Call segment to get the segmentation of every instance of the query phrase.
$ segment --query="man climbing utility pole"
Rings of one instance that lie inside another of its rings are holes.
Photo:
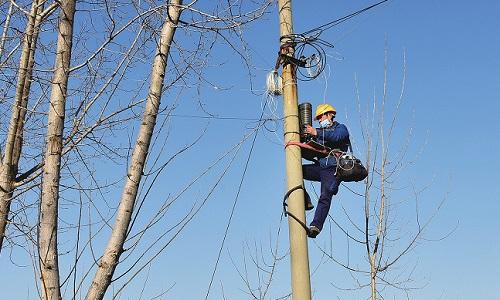
[[[289,217],[289,231],[291,266],[292,292],[292,299],[297,300],[311,300],[310,278],[306,230],[295,220]],[[298,109],[296,78],[296,71],[294,65],[286,63],[286,59],[283,63],[282,77],[283,81],[284,115],[284,136],[285,144],[291,141],[300,142],[299,130]],[[291,0],[279,0],[278,3],[281,41],[280,54],[293,57],[294,53],[294,45],[290,44],[286,37],[293,33]],[[288,190],[303,184],[302,166],[301,159],[301,151],[299,147],[291,145],[285,148],[286,161],[287,183]],[[305,224],[304,189],[297,189],[289,195],[288,202],[288,211]]]

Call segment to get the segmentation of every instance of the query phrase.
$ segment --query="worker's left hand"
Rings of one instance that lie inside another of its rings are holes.
[[[313,127],[309,125],[305,125],[305,129],[306,133],[310,134],[311,135],[316,136],[317,134],[317,130]]]

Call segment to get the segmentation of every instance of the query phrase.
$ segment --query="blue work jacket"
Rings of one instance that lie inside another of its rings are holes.
[[[349,137],[349,133],[347,127],[343,124],[334,121],[333,125],[329,127],[325,128],[316,128],[317,132],[315,139],[318,142],[331,149],[338,149],[345,152],[348,150],[348,146],[350,143]],[[335,167],[337,163],[336,158],[332,156],[327,156],[319,159],[320,168]]]

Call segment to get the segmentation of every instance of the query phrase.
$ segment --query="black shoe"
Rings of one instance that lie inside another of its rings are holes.
[[[309,227],[308,233],[307,233],[309,238],[316,238],[316,236],[320,233],[320,229],[313,225]]]
[[[305,210],[308,211],[314,209],[314,205],[313,205],[309,195],[307,192],[307,191],[304,190],[304,196],[305,206]]]

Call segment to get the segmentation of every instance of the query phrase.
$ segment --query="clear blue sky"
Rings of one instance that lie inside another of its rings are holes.
[[[388,106],[394,105],[400,94],[404,52],[406,56],[406,80],[404,98],[392,148],[397,149],[404,145],[408,130],[413,130],[407,160],[414,162],[402,174],[399,189],[390,200],[397,202],[412,197],[412,187],[427,188],[420,198],[422,217],[429,216],[445,197],[445,202],[424,235],[425,239],[393,271],[391,278],[413,271],[411,286],[419,288],[410,292],[410,299],[424,300],[500,299],[495,284],[500,270],[500,218],[496,215],[500,208],[496,188],[500,166],[500,128],[497,111],[500,105],[500,3],[493,1],[403,1],[393,0],[323,33],[321,38],[335,45],[335,49],[327,49],[327,66],[324,75],[311,82],[298,82],[300,102],[306,100],[316,105],[327,101],[338,109],[338,120],[349,126],[359,157],[364,158],[359,116],[357,112],[355,81],[356,74],[362,108],[369,108],[374,97],[380,98],[383,87],[384,54],[387,49],[388,73]],[[282,144],[283,124],[278,122],[274,133],[268,130],[259,131],[210,294],[210,299],[222,299],[222,286],[227,299],[251,299],[235,267],[243,269],[245,253],[251,280],[256,284],[257,277],[245,245],[262,250],[266,260],[270,259],[270,240],[273,246],[280,225],[279,253],[286,254],[288,242],[288,227],[286,221],[280,222],[282,197],[285,190],[284,153]],[[174,286],[162,299],[204,299],[252,141],[251,137],[243,146],[227,175],[196,218],[152,265],[144,299],[149,299],[167,287]],[[226,47],[217,47],[207,76],[218,89],[205,85],[198,96],[196,91],[186,91],[176,114],[203,115],[197,96],[208,112],[227,117],[259,118],[264,101],[265,75],[274,67],[279,39],[276,6],[263,19],[244,28],[253,65],[253,86],[257,93],[251,93],[247,73],[240,59]],[[161,177],[152,192],[151,202],[145,204],[145,213],[154,212],[160,202],[205,168],[221,153],[239,141],[253,124],[249,121],[217,120],[210,121],[177,117],[172,122],[173,134],[167,145],[178,147],[198,136],[202,128],[208,126],[207,133],[192,151],[175,161]],[[346,236],[335,228],[332,239],[323,232],[310,246],[311,270],[318,268],[311,279],[314,299],[367,299],[370,290],[344,291],[357,286],[350,274],[322,256],[318,247],[329,249],[333,247],[336,258],[367,269],[362,245],[346,242]],[[295,1],[293,3],[295,32],[303,32],[369,5],[372,1]],[[2,287],[17,286],[17,290],[7,289],[8,299],[36,299],[31,268],[12,267],[3,252],[1,277]],[[363,202],[342,186],[329,212],[332,218],[354,231],[345,214],[362,226]],[[216,173],[211,173],[177,203],[165,225],[174,223],[195,201],[204,197],[217,178]],[[279,262],[268,300],[289,293],[289,262],[286,257]],[[407,207],[394,215],[398,223],[406,225],[399,235],[404,237],[414,226],[411,207]],[[132,285],[121,299],[137,299],[141,284]],[[387,299],[404,299],[402,292],[388,288],[383,292]],[[276,116],[282,116],[282,97],[276,97],[274,103]],[[363,185],[349,184],[353,190],[362,191]],[[119,188],[110,194],[110,202],[119,194]],[[166,95],[164,103],[172,101],[174,95]],[[365,284],[367,278],[356,276]],[[264,113],[270,117],[269,106]]]

